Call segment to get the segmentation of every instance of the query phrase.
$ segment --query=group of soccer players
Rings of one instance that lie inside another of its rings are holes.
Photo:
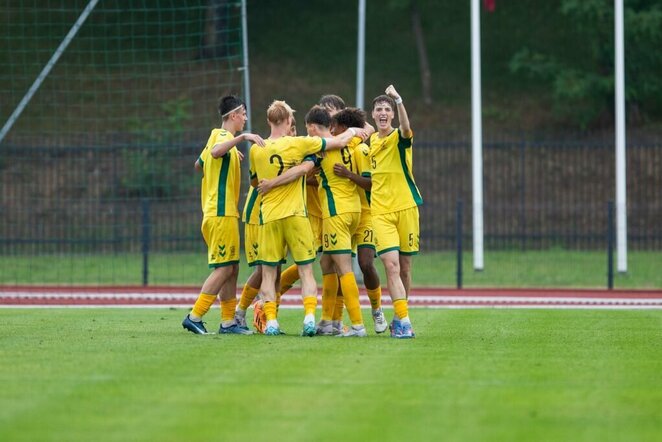
[[[182,323],[183,328],[197,334],[208,334],[202,319],[220,295],[221,321],[219,333],[252,334],[247,325],[246,311],[256,298],[253,322],[258,332],[268,335],[282,334],[278,320],[279,298],[300,278],[304,311],[302,336],[366,337],[367,333],[360,306],[358,285],[352,267],[352,255],[357,254],[371,308],[375,332],[382,333],[389,327],[393,338],[413,338],[414,334],[408,312],[408,297],[411,281],[411,258],[419,249],[419,206],[423,201],[413,178],[412,157],[413,134],[402,98],[392,85],[371,103],[375,127],[366,122],[366,113],[359,109],[346,108],[342,98],[327,94],[305,116],[307,136],[297,136],[293,109],[283,101],[274,101],[266,111],[271,134],[265,139],[256,134],[242,133],[247,117],[244,103],[235,96],[222,97],[219,107],[223,127],[213,130],[194,167],[202,172],[201,200],[203,213],[202,234],[207,245],[209,266],[214,269],[202,286],[200,295]],[[238,301],[236,295],[239,258],[239,219],[240,163],[244,155],[235,147],[244,140],[252,143],[249,154],[251,184],[243,211],[245,252],[248,263],[254,270],[248,279]],[[377,254],[383,263],[394,311],[393,321],[387,325],[381,306],[381,285],[373,262]],[[319,251],[323,277],[321,320],[316,322],[317,286],[312,267]],[[343,306],[347,310],[351,326],[342,327]],[[288,252],[295,264],[281,271]],[[399,127],[392,127],[397,110]]]

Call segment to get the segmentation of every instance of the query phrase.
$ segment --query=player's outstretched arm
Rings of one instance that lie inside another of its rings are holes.
[[[244,141],[249,141],[260,146],[265,146],[264,140],[258,135],[250,133],[243,133],[238,136],[230,140],[214,145],[211,151],[211,156],[216,159],[223,156],[233,147]],[[240,151],[240,159],[243,159],[243,155]]]
[[[354,136],[358,136],[364,141],[372,135],[375,131],[374,127],[368,125],[368,127],[360,128],[349,128],[342,133],[336,136],[329,138],[325,138],[326,145],[325,150],[329,150],[340,149],[348,145],[351,140]]]
[[[203,170],[202,166],[200,162],[200,159],[197,159],[194,165],[194,169],[199,172],[202,172]]]
[[[257,188],[259,193],[265,194],[274,188],[280,186],[290,183],[305,175],[315,167],[314,161],[305,160],[300,164],[287,170],[282,174],[272,179],[263,179],[259,181]]]
[[[385,93],[392,98],[393,98],[396,104],[398,112],[398,116],[400,124],[400,132],[404,138],[411,138],[413,134],[405,107],[402,98],[393,85],[390,85],[386,88]]]
[[[347,178],[356,184],[360,187],[365,190],[370,191],[372,185],[371,178],[359,175],[346,168],[345,166],[339,163],[335,163],[333,169],[335,174],[339,176]]]

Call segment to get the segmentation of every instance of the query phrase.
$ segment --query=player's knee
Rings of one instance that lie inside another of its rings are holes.
[[[358,261],[359,265],[360,268],[363,274],[371,274],[376,272],[376,268],[374,266],[374,260],[372,257],[359,255]]]
[[[386,261],[383,261],[385,270],[386,273],[390,275],[399,275],[400,273],[400,265],[398,261],[390,260]]]

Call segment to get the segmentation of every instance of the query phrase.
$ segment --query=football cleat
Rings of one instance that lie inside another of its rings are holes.
[[[317,325],[316,330],[316,334],[319,336],[330,336],[334,335],[333,324],[332,326],[332,321],[326,320],[320,320]]]
[[[414,338],[415,334],[413,331],[412,326],[410,322],[406,322],[396,321],[395,318],[393,322],[393,326],[391,329],[391,337],[399,339],[407,339]]]
[[[316,326],[314,322],[314,321],[303,322],[303,327],[302,336],[306,336],[310,337],[315,336],[316,332]]]
[[[344,326],[343,325],[342,320],[333,320],[332,323],[332,334],[334,335],[338,335],[342,334],[346,331]]]
[[[258,333],[265,333],[266,325],[267,322],[266,315],[263,309],[263,304],[260,302],[256,302],[253,306],[254,310],[253,321],[253,325]]]
[[[191,320],[189,314],[187,314],[182,323],[183,328],[190,331],[195,334],[208,334],[203,322],[196,322]]]
[[[385,316],[381,308],[380,308],[372,312],[375,332],[379,334],[385,332],[388,327],[388,324],[385,318]]]
[[[224,327],[221,325],[219,329],[219,334],[230,334],[249,335],[253,334],[253,332],[247,329],[240,327],[239,324],[235,323],[234,324],[228,327]]]
[[[270,326],[266,327],[266,328],[264,332],[265,335],[272,336],[277,336],[283,334],[278,327]]]
[[[341,334],[337,335],[337,337],[367,337],[367,333],[364,325],[357,326],[351,325],[353,326],[349,327],[347,331]]]
[[[237,324],[240,328],[245,330],[249,330],[246,322],[245,311],[243,315],[235,313],[234,319]]]

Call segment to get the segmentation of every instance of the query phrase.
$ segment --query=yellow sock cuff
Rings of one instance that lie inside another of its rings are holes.
[[[286,293],[293,285],[299,278],[298,267],[295,263],[281,273],[280,282],[280,289],[281,293]]]
[[[239,304],[239,307],[243,310],[247,310],[252,303],[259,292],[259,289],[253,287],[246,284],[243,288]]]
[[[317,296],[308,296],[304,298],[303,297],[304,311],[305,315],[312,314],[314,315],[316,310],[317,304]]]
[[[336,273],[323,274],[322,291],[322,320],[332,320],[336,304],[336,300],[339,284],[338,278]]]
[[[406,299],[401,299],[393,301],[393,306],[396,316],[401,319],[407,317],[408,315],[408,303]]]
[[[201,292],[195,303],[193,307],[191,312],[193,315],[201,318],[207,313],[215,301],[217,297],[217,295],[206,294]]]
[[[374,310],[379,309],[381,306],[381,287],[378,287],[374,289],[366,289],[371,305],[371,308]]]
[[[264,311],[267,321],[272,320],[276,320],[277,318],[277,307],[275,302],[271,301],[268,301],[264,303],[264,308],[263,306]]]
[[[221,303],[221,320],[225,322],[226,321],[233,321],[237,304],[237,300],[236,297],[229,300],[221,300],[220,305]]]

